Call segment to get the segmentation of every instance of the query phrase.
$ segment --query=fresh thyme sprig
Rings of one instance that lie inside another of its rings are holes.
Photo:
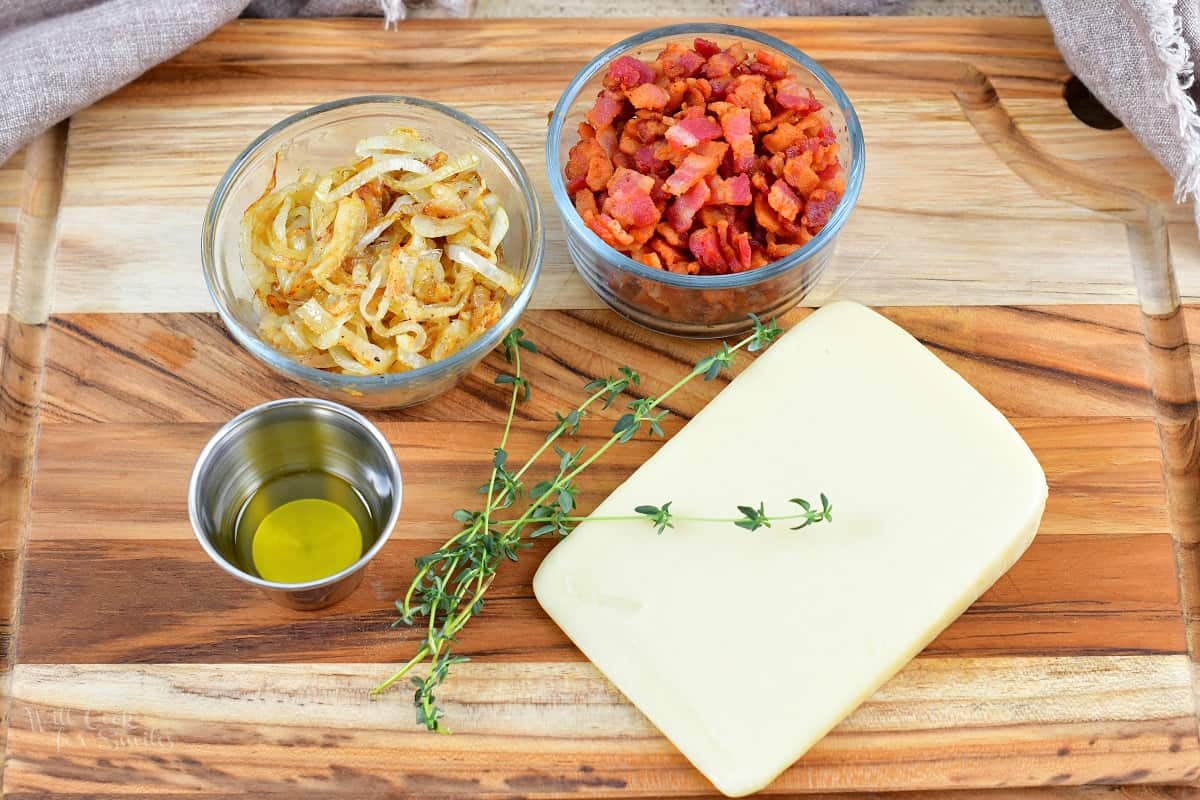
[[[513,371],[497,376],[495,383],[511,387],[508,414],[499,445],[493,452],[490,479],[479,490],[486,497],[482,511],[456,510],[451,517],[463,527],[437,550],[416,560],[417,572],[404,597],[396,602],[399,617],[393,625],[415,625],[418,617],[426,617],[424,637],[416,654],[372,691],[377,694],[396,684],[422,663],[429,661],[426,677],[411,676],[417,722],[432,731],[448,732],[442,722],[444,711],[437,703],[434,692],[444,681],[453,665],[469,660],[452,652],[460,632],[469,620],[483,612],[486,595],[503,560],[518,561],[520,551],[532,546],[528,539],[554,534],[565,535],[585,517],[574,515],[578,494],[576,478],[615,445],[630,441],[643,429],[653,436],[664,436],[663,422],[669,412],[658,408],[692,379],[714,380],[731,363],[738,350],[759,351],[772,344],[783,332],[774,322],[765,323],[751,314],[755,330],[733,346],[725,344],[657,397],[635,398],[614,425],[609,437],[589,454],[584,445],[574,449],[556,444],[564,437],[575,436],[584,420],[598,403],[606,410],[626,391],[640,387],[641,377],[628,367],[620,367],[617,376],[590,381],[585,387],[587,398],[565,414],[556,414],[557,424],[520,468],[511,470],[507,448],[517,405],[529,399],[532,387],[522,373],[521,351],[539,352],[518,328],[503,338],[502,350]],[[593,519],[649,520],[659,533],[681,520],[731,523],[751,531],[779,522],[802,520],[796,529],[831,519],[832,508],[823,494],[819,511],[798,497],[792,500],[804,513],[768,517],[762,505],[737,507],[743,516],[732,519],[693,518],[675,515],[668,501],[661,506],[638,506],[634,515]],[[551,448],[559,461],[555,475],[526,490],[523,477]],[[529,501],[523,513],[512,519],[495,519],[495,512],[513,507],[521,497]],[[535,526],[526,536],[525,528]]]

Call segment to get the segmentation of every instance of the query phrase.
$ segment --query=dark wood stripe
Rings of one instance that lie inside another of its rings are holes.
[[[342,605],[310,614],[282,609],[218,569],[192,540],[146,540],[36,541],[29,546],[21,660],[32,663],[399,661],[413,654],[418,633],[407,629],[390,630],[392,606],[412,575],[414,558],[439,544],[431,539],[393,539],[372,564],[361,588]],[[1024,558],[927,649],[934,655],[1077,655],[1182,653],[1186,650],[1168,534],[1127,536],[1039,535]],[[533,571],[551,545],[543,540],[518,562],[502,568],[484,613],[461,638],[461,653],[487,656],[489,661],[574,661],[583,658],[541,611],[529,589]]]
[[[303,387],[275,375],[234,344],[215,315],[183,314],[75,314],[52,319],[45,415],[47,423],[68,421],[143,422],[223,421],[238,410],[275,397],[306,393]],[[940,307],[883,309],[885,314],[924,341],[1009,416],[1153,416],[1154,409],[1144,368],[1144,352],[1136,308],[1128,306],[1070,308]],[[582,399],[582,385],[592,377],[608,375],[626,363],[644,376],[641,394],[659,392],[715,348],[713,342],[666,341],[607,311],[532,311],[520,323],[545,354],[526,358],[523,365],[534,386],[533,399],[518,411],[522,419],[542,420]],[[506,396],[491,383],[497,373],[511,369],[496,353],[455,390],[418,408],[377,414],[381,420],[504,420]],[[690,418],[720,390],[728,376],[713,382],[692,384],[673,398],[668,408],[678,417]],[[801,308],[785,316],[783,324],[792,326],[810,312]],[[604,416],[611,419],[623,410],[620,403]]]

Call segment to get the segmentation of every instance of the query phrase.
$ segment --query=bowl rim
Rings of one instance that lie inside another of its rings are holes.
[[[599,53],[582,68],[567,86],[553,110],[546,140],[545,158],[553,199],[563,224],[607,255],[609,264],[644,279],[675,287],[691,289],[719,289],[742,288],[775,278],[807,260],[834,240],[857,203],[865,173],[865,145],[861,124],[849,97],[828,71],[806,53],[771,35],[740,26],[721,23],[680,23],[650,29],[617,42]],[[657,39],[695,35],[710,34],[748,40],[774,49],[808,70],[834,99],[845,121],[852,157],[846,188],[830,220],[817,234],[799,249],[785,257],[758,268],[725,275],[681,275],[649,267],[614,249],[583,223],[568,195],[559,160],[559,144],[565,124],[567,112],[582,92],[584,85],[617,57]]]
[[[247,583],[266,589],[296,592],[321,588],[335,584],[361,570],[378,554],[389,539],[399,519],[403,498],[402,472],[394,449],[380,429],[363,415],[345,405],[328,400],[306,397],[289,397],[266,402],[244,410],[221,426],[207,441],[197,457],[188,483],[188,513],[193,532],[203,549],[216,564],[229,574]],[[322,409],[344,417],[367,434],[382,452],[387,463],[389,477],[394,485],[395,499],[385,524],[380,526],[377,540],[354,563],[329,576],[301,583],[289,583],[269,580],[253,575],[238,568],[216,550],[215,546],[202,531],[199,521],[199,487],[202,471],[211,460],[213,452],[219,444],[232,436],[251,419],[268,414],[278,409],[293,406]]]
[[[236,156],[219,181],[206,209],[201,232],[202,271],[209,296],[223,322],[237,343],[261,361],[293,378],[329,389],[357,391],[376,391],[428,380],[435,381],[463,366],[475,363],[497,346],[527,308],[541,271],[545,242],[544,222],[537,193],[522,163],[512,150],[487,126],[465,113],[435,101],[404,95],[376,94],[354,96],[320,103],[287,116],[262,132]],[[306,366],[266,343],[237,319],[218,295],[216,283],[216,218],[223,209],[232,186],[251,158],[271,140],[297,123],[324,113],[354,106],[367,106],[373,104],[414,106],[446,116],[472,129],[500,155],[505,167],[512,172],[529,211],[530,222],[528,268],[519,291],[511,305],[496,322],[465,347],[445,358],[411,370],[366,376],[349,375]]]

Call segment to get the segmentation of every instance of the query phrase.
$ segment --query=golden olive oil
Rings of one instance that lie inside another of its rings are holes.
[[[283,583],[305,583],[330,576],[352,565],[369,549],[378,535],[369,509],[361,495],[350,483],[330,473],[315,470],[285,474],[269,479],[254,492],[237,515],[233,540],[235,562],[242,570],[266,580]]]

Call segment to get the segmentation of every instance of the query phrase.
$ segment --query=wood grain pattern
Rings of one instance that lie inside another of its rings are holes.
[[[12,242],[13,269],[11,286],[12,306],[3,320],[3,337],[0,343],[0,786],[2,790],[12,671],[17,659],[15,644],[20,615],[25,551],[30,525],[30,500],[37,435],[37,423],[47,340],[48,288],[52,280],[56,222],[62,187],[66,124],[59,124],[37,138],[26,151]],[[0,192],[6,188],[0,176]],[[5,244],[0,241],[0,258]]]
[[[884,308],[880,311],[917,337],[1010,417],[1154,417],[1154,404],[1147,374],[1139,311],[1134,306],[949,307]],[[45,423],[74,422],[222,422],[245,407],[277,397],[303,393],[302,387],[270,374],[230,339],[215,314],[71,314],[52,318],[44,408]],[[581,387],[594,376],[613,373],[620,364],[630,363],[646,376],[645,392],[661,390],[711,350],[711,342],[666,339],[605,311],[527,312],[520,323],[548,356],[528,365],[539,391],[518,411],[525,420],[543,420],[581,400]],[[502,422],[507,408],[488,389],[504,361],[494,354],[458,388],[429,404],[401,411],[375,413],[382,420],[477,420]],[[689,419],[726,383],[724,377],[715,383],[691,385],[671,399],[672,414]],[[798,308],[779,321],[788,328],[811,312]],[[610,409],[602,418],[615,419],[621,409]]]
[[[19,645],[23,663],[162,663],[281,662],[314,663],[357,661],[403,663],[417,651],[422,630],[388,628],[395,618],[393,602],[408,585],[416,557],[435,549],[441,539],[393,539],[370,567],[362,589],[330,611],[316,615],[276,607],[254,590],[219,572],[191,540],[140,539],[33,542],[27,553],[24,623]],[[1041,534],[1018,565],[927,648],[927,654],[951,656],[1077,656],[1127,654],[1187,654],[1169,535],[1102,536]],[[551,543],[540,544],[518,563],[502,571],[489,595],[487,614],[462,635],[456,651],[482,660],[545,663],[582,660],[581,654],[542,612],[530,590],[532,575]],[[63,616],[63,597],[74,597],[72,614]]]
[[[229,791],[278,792],[438,793],[492,795],[587,795],[665,796],[705,792],[705,782],[589,664],[472,664],[467,665],[445,686],[457,724],[455,736],[434,739],[406,726],[411,709],[398,695],[372,701],[366,693],[378,675],[374,666],[349,664],[317,669],[307,666],[21,666],[17,677],[9,792],[84,792],[109,790],[114,782],[142,793]],[[1081,780],[1098,783],[1169,782],[1193,777],[1197,753],[1193,719],[1174,715],[1178,696],[1191,693],[1187,657],[1063,659],[917,659],[777,781],[771,791],[800,791],[831,785],[879,790],[902,780],[913,788],[1002,786],[1012,782],[1049,783]],[[1150,719],[1121,719],[1131,703],[1150,710]],[[539,757],[531,764],[526,749],[532,741]],[[120,736],[128,746],[105,746]],[[511,699],[497,705],[497,693]],[[1004,747],[1005,758],[990,757]]]
[[[415,21],[392,33],[362,20],[337,22],[237,23],[74,118],[62,237],[64,264],[58,284],[56,311],[207,311],[211,306],[197,267],[199,232],[204,207],[224,168],[257,133],[283,116],[319,101],[355,94],[408,91],[455,105],[492,127],[520,156],[540,192],[548,222],[547,258],[533,306],[544,308],[586,308],[598,305],[568,262],[543,165],[544,121],[563,87],[593,52],[661,20]],[[985,143],[961,110],[956,92],[976,90],[968,75],[987,74],[1016,125],[1032,125],[1050,155],[1169,201],[1169,179],[1125,131],[1095,132],[1073,118],[1060,96],[1066,74],[1044,20],[769,20],[750,23],[800,46],[826,64],[854,99],[866,130],[869,164],[860,204],[841,238],[839,255],[807,302],[816,306],[834,297],[850,297],[874,305],[963,303],[1134,302],[1123,225],[1039,194]],[[1186,232],[1187,209],[1171,207],[1176,236],[1185,294],[1200,297],[1200,242]],[[498,75],[521,77],[502,95],[493,88]],[[964,71],[964,58],[984,73]]]
[[[657,392],[713,345],[664,339],[600,310],[573,274],[558,236],[541,166],[542,121],[564,83],[594,51],[652,23],[626,20],[412,23],[386,35],[367,21],[236,23],[71,121],[54,314],[44,332],[43,428],[33,500],[5,796],[279,793],[325,796],[393,794],[709,796],[711,789],[586,662],[536,606],[527,582],[548,542],[502,573],[486,616],[463,637],[462,650],[478,657],[445,687],[456,737],[429,737],[414,728],[404,692],[369,703],[364,691],[414,647],[411,631],[389,632],[391,601],[410,576],[412,557],[432,547],[450,509],[471,503],[504,409],[491,381],[503,365],[493,355],[459,387],[427,407],[375,415],[406,468],[406,504],[395,536],[350,601],[317,615],[281,610],[213,568],[190,539],[183,490],[195,454],[216,426],[246,406],[303,390],[268,374],[229,340],[203,294],[195,257],[202,207],[225,164],[263,126],[321,99],[399,88],[454,104],[492,125],[526,161],[551,217],[546,270],[532,311],[521,322],[546,353],[531,362],[534,399],[520,411],[513,450],[540,440],[550,414],[579,400],[581,383],[630,362],[646,376],[643,392]],[[1200,296],[1200,247],[1163,174],[1124,132],[1098,133],[1074,121],[1059,97],[1066,71],[1041,20],[765,20],[752,23],[805,48],[831,69],[858,104],[868,135],[868,182],[836,262],[809,303],[841,295],[879,305],[1008,415],[1046,468],[1052,491],[1041,533],[1025,557],[913,663],[771,788],[771,793],[1053,785],[1026,798],[1101,800],[1112,792],[1065,785],[1195,781],[1200,765],[1195,690],[1197,552],[1187,535],[1195,456],[1194,358],[1181,314],[1143,320],[1135,301],[1129,258],[1145,249],[1122,219],[1086,211],[1097,174],[1129,203],[1100,203],[1107,212],[1151,207],[1160,225],[1138,227],[1174,249],[1175,270],[1137,272],[1163,278],[1139,299]],[[581,507],[588,509],[659,445],[637,440],[591,473]],[[693,385],[672,400],[672,434],[725,384]],[[13,162],[0,168],[0,270],[4,270],[6,184]],[[1184,790],[1128,787],[1119,797],[1168,800]],[[585,441],[603,435],[619,408],[585,425]],[[999,800],[1017,794],[966,791],[947,798]]]

